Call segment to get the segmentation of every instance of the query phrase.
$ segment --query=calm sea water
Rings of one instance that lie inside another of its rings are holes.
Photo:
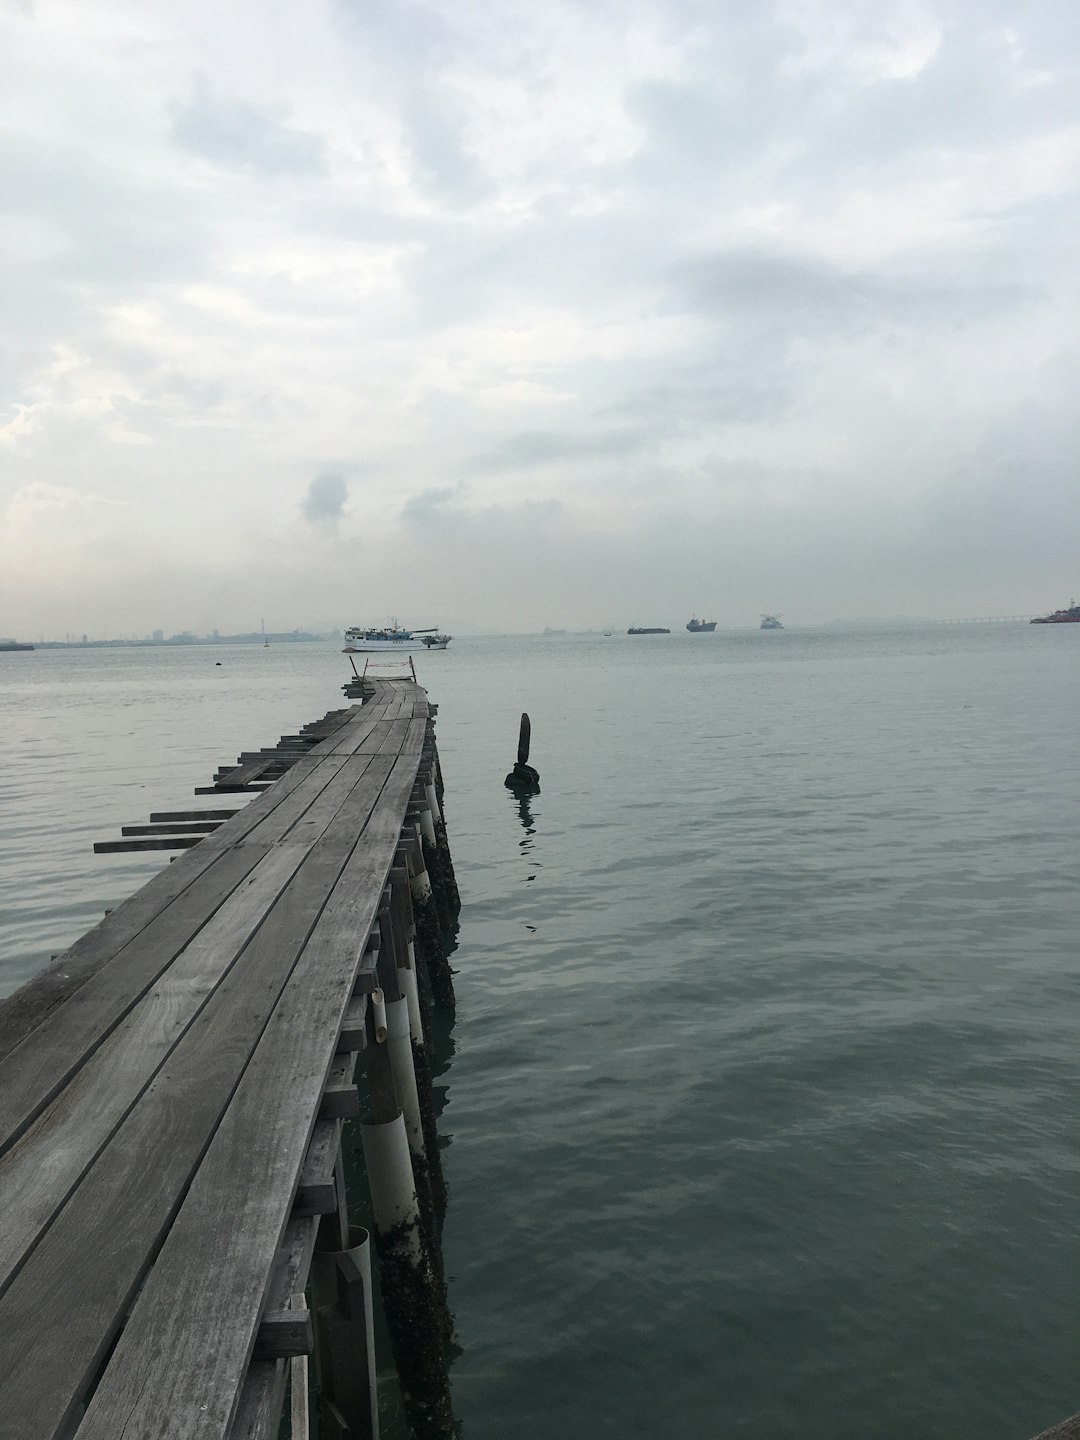
[[[452,1376],[465,1439],[622,1436],[1020,1440],[1080,1407],[1078,897],[1080,628],[964,626],[902,631],[456,639],[446,654],[419,657],[420,676],[437,702],[450,836],[464,904],[456,963],[459,1008],[442,1121],[451,1198],[445,1247],[461,1348]],[[155,809],[187,807],[214,768],[339,704],[344,659],[329,645],[240,649],[48,652],[0,657],[0,708],[8,755],[0,777],[0,992],[5,994],[161,866],[161,856],[93,857],[91,844]],[[504,789],[522,708],[530,711],[542,793],[524,807]]]

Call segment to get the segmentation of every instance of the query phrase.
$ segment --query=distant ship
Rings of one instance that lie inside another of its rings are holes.
[[[714,620],[710,621],[700,620],[694,617],[685,625],[688,632],[695,633],[710,633],[715,630],[717,622]]]
[[[1073,598],[1068,608],[1057,610],[1048,615],[1033,618],[1030,623],[1035,624],[1057,624],[1080,623],[1080,605]]]
[[[421,636],[422,644],[429,650],[446,650],[453,636],[446,634],[436,633],[430,634],[426,633]]]
[[[780,618],[780,614],[775,615],[763,614],[761,619],[760,630],[781,630],[784,628],[781,623]]]
[[[670,634],[670,629],[666,627],[635,627],[633,626],[628,628],[627,634],[632,635],[655,634]]]
[[[22,651],[33,651],[35,647],[31,644],[18,642],[10,638],[0,638],[0,653]]]

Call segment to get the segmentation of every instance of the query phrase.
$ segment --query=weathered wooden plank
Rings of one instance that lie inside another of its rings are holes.
[[[229,993],[232,1009],[213,1026],[190,1026],[156,1083],[149,1086],[0,1299],[0,1334],[11,1338],[0,1350],[0,1390],[5,1400],[3,1439],[50,1440],[65,1424],[108,1349],[171,1222],[262,1028],[261,1011],[245,1020],[253,1005],[250,986]],[[308,935],[328,930],[338,937],[343,915],[359,914],[362,934],[373,883],[363,869],[373,847],[354,844],[345,872],[316,923],[303,886],[295,881],[280,899],[286,913],[259,931],[254,943],[269,935],[266,969],[272,956],[287,968],[299,947],[290,945],[287,962],[280,958],[290,919]],[[310,941],[286,988],[291,998],[285,1011],[326,1017],[326,978],[318,973],[328,951],[324,939],[309,960]],[[227,1206],[239,1223],[259,1197],[246,1186],[231,1191]],[[277,1064],[291,1078],[290,1054],[276,1051],[259,1066],[260,1087]],[[340,874],[340,856],[328,858],[325,845],[309,857],[313,872],[329,866]],[[321,1042],[332,1051],[345,1001]],[[304,1147],[312,1127],[316,1097],[310,1097],[310,1121],[301,1127]],[[356,789],[374,789],[374,761]],[[227,1157],[236,1143],[243,1150],[242,1136],[232,1134],[224,1149]],[[364,822],[351,815],[341,823],[355,832]],[[254,1324],[245,1338],[245,1362],[254,1339]],[[260,1047],[284,1024],[263,1030]],[[310,1077],[311,1058],[305,1055],[300,1071]],[[350,980],[360,945],[353,941]],[[329,1067],[320,1056],[320,1085]],[[211,1273],[201,1259],[198,1268],[209,1282]],[[223,1271],[217,1270],[211,1288],[219,1288]],[[389,823],[384,818],[376,828],[380,835]],[[161,1416],[145,1432],[154,1434]],[[295,1187],[299,1158],[291,1177]],[[127,1433],[140,1433],[138,1422]]]
[[[331,1065],[318,1110],[318,1121],[339,1120],[358,1117],[360,1110],[358,1093],[354,1077],[355,1053],[351,1052],[345,1055],[336,1055]]]
[[[278,1440],[287,1374],[287,1361],[252,1361],[248,1368],[229,1440]],[[267,1308],[283,1308],[289,1296],[303,1290],[306,1285],[318,1229],[319,1216],[300,1218],[293,1216],[288,1223],[283,1240],[274,1261],[267,1300]]]
[[[238,841],[248,837],[272,842],[280,837],[275,828],[281,815],[292,816],[296,806],[295,792],[317,771],[320,784],[328,783],[341,759],[333,752],[333,740],[323,742],[267,794],[232,814],[231,822],[207,841],[175,861],[74,944],[47,969],[0,1003],[0,1058],[9,1053],[57,1007],[114,957],[168,906],[217,862]],[[383,708],[376,704],[367,715],[355,707],[349,713],[355,734],[361,737],[379,720]]]
[[[290,1440],[310,1440],[309,1366],[308,1355],[299,1355],[289,1359],[290,1403]],[[302,1291],[292,1297],[291,1310],[303,1312],[307,1310],[306,1298]]]
[[[247,914],[242,889],[255,883],[251,872],[266,866],[266,849],[250,840],[234,848],[230,865],[212,873],[213,880],[238,871],[234,884],[224,896],[214,893],[213,909],[205,911],[203,887],[193,888],[153,922],[112,964],[105,966],[21,1046],[0,1062],[0,1153],[27,1127],[85,1060],[144,995],[191,938],[192,933],[223,905],[231,923]],[[329,782],[313,784],[311,797],[299,793],[293,806],[278,811],[273,832],[297,859],[293,870],[339,812],[344,809],[344,835],[354,842],[364,819],[350,832],[352,813],[368,814],[390,765],[388,757],[355,757],[329,767]],[[375,778],[348,810],[343,806],[369,769]],[[234,898],[233,888],[242,882],[242,888]]]
[[[198,821],[180,821],[161,823],[134,824],[121,827],[121,836],[186,835],[207,835],[219,828],[222,822],[202,820]]]
[[[259,1360],[269,1360],[311,1354],[314,1348],[314,1338],[310,1312],[289,1309],[264,1312],[256,1336],[252,1358]]]
[[[266,758],[261,758],[256,761],[241,765],[222,764],[219,768],[219,772],[215,777],[215,784],[227,783],[236,786],[254,783],[265,777],[265,773],[276,763]]]
[[[152,812],[149,818],[151,823],[161,823],[211,821],[225,821],[240,813],[237,809],[220,810],[202,809],[171,812]]]
[[[334,1213],[337,1203],[337,1191],[335,1175],[335,1166],[341,1140],[341,1119],[317,1121],[308,1147],[294,1203],[293,1215],[304,1216]]]
[[[400,756],[382,797],[274,1011],[119,1340],[80,1429],[80,1440],[114,1440],[118,1433],[153,1433],[158,1440],[228,1435],[265,1300],[272,1263],[287,1220],[344,1012],[353,989],[360,947],[356,938],[369,933],[396,845],[402,812],[415,779],[424,724],[416,722],[415,752]],[[242,1208],[234,1203],[238,1193],[246,1197]]]
[[[1080,1440],[1080,1413],[1079,1413],[1040,1433],[1034,1440]]]
[[[193,793],[197,795],[244,793],[254,794],[268,792],[272,787],[272,782],[264,783],[240,784],[216,784],[208,786],[198,786],[194,787]]]
[[[0,1211],[5,1220],[0,1235],[0,1294],[7,1287],[46,1227],[113,1134],[264,919],[277,896],[299,866],[303,853],[285,846],[272,848],[241,893],[233,896],[201,930],[130,1015],[88,1059],[75,1083],[69,1083],[32,1127],[0,1159]],[[265,944],[238,965],[231,989],[255,983],[254,969],[268,948]],[[203,1024],[214,1024],[222,1005],[207,1004]]]
[[[347,1007],[338,1039],[338,1053],[354,1052],[364,1048],[367,1004],[367,996],[362,994],[355,994]]]
[[[93,851],[97,854],[190,849],[199,844],[203,837],[198,834],[188,836],[161,836],[115,841],[102,841],[93,843]]]

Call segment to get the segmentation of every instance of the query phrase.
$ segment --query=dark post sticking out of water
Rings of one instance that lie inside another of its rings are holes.
[[[521,717],[517,759],[513,769],[505,778],[505,786],[515,792],[538,793],[540,789],[540,778],[538,772],[528,764],[531,736],[531,722],[528,714],[523,712]]]

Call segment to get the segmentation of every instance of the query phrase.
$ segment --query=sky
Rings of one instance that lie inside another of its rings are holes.
[[[1080,592],[1080,6],[1070,0],[405,0],[0,0],[0,633],[27,637],[385,622],[501,631],[682,623],[695,612],[737,627],[779,610],[791,625],[899,615],[953,617],[1045,612]]]

